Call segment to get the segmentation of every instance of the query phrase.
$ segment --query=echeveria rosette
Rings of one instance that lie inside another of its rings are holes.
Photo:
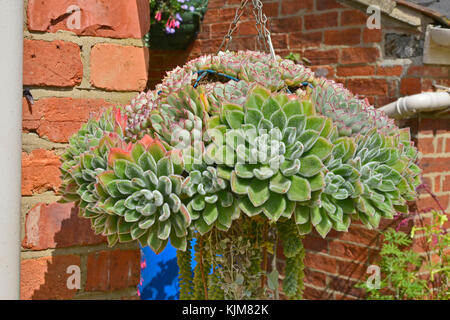
[[[351,93],[340,84],[336,83],[332,80],[320,79],[312,92],[312,99],[317,111],[322,114],[333,119],[341,136],[354,136],[360,134],[365,134],[374,127],[384,134],[394,134],[398,129],[395,125],[394,121],[390,119],[382,112],[369,105],[368,100],[359,99]]]
[[[62,156],[61,174],[62,182],[59,192],[62,196],[59,202],[74,202],[78,204],[83,201],[78,190],[80,186],[88,184],[95,179],[96,174],[106,168],[106,164],[105,155],[101,153],[106,150],[105,148],[98,150],[99,146],[111,141],[122,141],[123,134],[126,127],[127,117],[120,108],[112,108],[105,110],[98,119],[91,118],[83,127],[69,139],[69,146],[65,151]],[[85,164],[88,160],[83,162],[83,159],[89,159],[89,162],[93,167],[85,170]]]
[[[145,93],[141,93],[137,96],[131,100],[130,104],[129,104],[123,108],[127,117],[127,125],[124,133],[126,139],[130,141],[135,142],[143,137],[147,134],[153,135],[153,131],[151,127],[151,123],[150,116],[151,112],[156,108],[156,101],[159,96],[155,93],[151,91]]]
[[[361,180],[364,187],[364,192],[355,202],[355,207],[361,220],[370,227],[377,227],[381,217],[392,218],[398,212],[408,213],[407,201],[413,201],[416,197],[416,189],[420,182],[420,168],[414,163],[417,159],[417,151],[413,146],[410,140],[409,129],[402,129],[398,131],[396,135],[385,135],[379,132],[374,128],[365,135],[356,137],[357,148],[355,157],[360,164]]]
[[[193,163],[189,168],[189,175],[185,180],[183,185],[185,194],[190,198],[187,207],[193,221],[194,228],[203,235],[209,232],[214,226],[221,231],[227,231],[231,227],[232,221],[239,218],[240,212],[235,197],[230,189],[229,182],[218,176],[217,168],[203,163],[199,164]]]
[[[312,104],[282,93],[274,94],[260,86],[255,86],[250,92],[244,105],[224,104],[221,116],[212,117],[209,123],[209,128],[214,129],[216,133],[224,133],[223,137],[208,145],[206,152],[208,161],[217,164],[219,176],[230,181],[231,189],[239,198],[239,208],[250,217],[263,213],[271,221],[277,221],[281,216],[290,218],[296,206],[308,204],[324,188],[324,161],[331,153],[333,146],[329,139],[337,134],[330,120],[316,114]]]
[[[364,189],[360,179],[357,163],[355,165],[354,158],[356,146],[352,138],[342,137],[332,140],[334,145],[331,154],[324,162],[326,169],[324,180],[324,188],[315,201],[305,206],[296,208],[294,216],[300,234],[307,234],[311,232],[313,226],[321,236],[325,237],[332,228],[338,231],[347,231],[351,221],[351,216],[356,214],[353,201],[361,195]]]
[[[176,133],[182,130],[188,134],[189,141],[202,141],[201,134],[205,128],[205,124],[208,119],[208,108],[209,104],[202,87],[195,89],[190,86],[185,86],[182,88],[174,91],[165,97],[161,97],[158,101],[158,108],[151,113],[150,118],[154,132],[156,132],[161,139],[170,145],[175,146],[181,141],[174,141],[174,137],[178,138]]]
[[[182,201],[182,188],[183,178],[181,174],[183,170],[181,158],[176,152],[167,152],[163,145],[157,140],[146,136],[128,150],[120,149],[111,149],[108,160],[108,170],[99,175],[96,187],[100,198],[96,205],[110,215],[103,220],[96,221],[94,225],[105,225],[103,235],[107,235],[111,245],[117,242],[126,242],[137,240],[144,246],[148,245],[157,253],[161,252],[165,247],[169,239],[174,247],[181,250],[185,250],[187,242],[186,238],[191,219],[186,207]]]

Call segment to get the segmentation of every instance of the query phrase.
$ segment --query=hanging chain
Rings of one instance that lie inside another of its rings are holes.
[[[258,42],[261,50],[263,46],[266,52],[268,46],[273,59],[275,60],[275,54],[271,39],[271,35],[269,30],[267,26],[268,17],[264,14],[262,9],[263,7],[261,0],[252,0],[253,6],[253,11],[256,21],[256,26],[258,33]]]
[[[258,34],[258,41],[259,47],[265,51],[269,48],[272,57],[275,61],[275,54],[272,43],[271,38],[270,32],[267,27],[267,22],[268,20],[262,9],[263,7],[261,0],[252,0],[253,10],[252,10],[256,20],[256,27]],[[235,16],[229,27],[228,33],[225,36],[219,48],[217,53],[221,51],[224,47],[224,51],[228,50],[228,46],[232,41],[232,36],[233,32],[237,29],[238,23],[240,19],[244,12],[244,10],[248,4],[249,0],[242,0],[240,5],[235,12]]]
[[[225,46],[225,50],[224,51],[228,50],[228,47],[232,40],[232,35],[235,30],[236,30],[237,26],[238,23],[241,17],[244,12],[244,10],[247,5],[249,0],[242,0],[240,5],[236,11],[235,16],[229,27],[228,33],[225,36],[217,52],[217,53],[221,51],[224,46]]]

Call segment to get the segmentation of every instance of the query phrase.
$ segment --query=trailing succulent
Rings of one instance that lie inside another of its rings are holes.
[[[204,297],[229,297],[229,292],[240,292],[239,297],[254,298],[268,297],[273,286],[265,287],[267,257],[277,239],[281,239],[287,259],[283,287],[284,294],[294,298],[301,298],[304,251],[301,238],[315,229],[324,238],[331,229],[343,232],[348,230],[352,220],[359,220],[370,228],[377,228],[381,218],[391,218],[398,212],[407,212],[406,202],[415,199],[415,189],[420,183],[420,170],[416,163],[417,153],[407,129],[400,129],[381,112],[333,81],[316,78],[310,70],[301,65],[262,53],[248,52],[223,52],[198,58],[168,73],[155,90],[140,94],[128,106],[106,110],[98,120],[92,119],[72,137],[61,167],[63,182],[61,189],[62,201],[74,201],[80,206],[80,215],[91,219],[95,232],[106,235],[110,244],[137,240],[144,246],[148,245],[159,254],[169,242],[178,249],[182,299]],[[196,259],[198,263],[193,276],[187,253],[192,238],[197,238]],[[235,275],[224,270],[241,270],[226,265],[244,263],[252,270],[248,275]],[[247,256],[237,248],[247,248],[253,255]],[[251,232],[258,228],[258,237]],[[247,290],[236,290],[246,285]]]

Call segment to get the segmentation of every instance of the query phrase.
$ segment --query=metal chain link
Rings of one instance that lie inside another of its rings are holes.
[[[270,31],[267,27],[267,22],[268,20],[262,9],[263,7],[261,0],[252,0],[253,10],[252,10],[256,20],[256,27],[258,34],[258,42],[260,51],[263,47],[265,52],[269,48],[272,57],[275,61],[275,54],[272,43]],[[217,53],[221,51],[225,46],[225,51],[228,50],[228,46],[232,41],[232,36],[233,32],[237,29],[238,23],[245,9],[248,4],[249,0],[242,0],[240,5],[235,12],[235,16],[229,27],[228,33],[225,36],[217,52]]]

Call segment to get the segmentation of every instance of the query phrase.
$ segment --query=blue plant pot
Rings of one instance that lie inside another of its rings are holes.
[[[148,247],[141,247],[141,283],[137,286],[142,300],[179,300],[179,286],[178,277],[179,269],[177,263],[176,250],[169,242],[166,248],[160,254],[156,254]],[[192,251],[192,267],[196,266],[193,258],[193,249]],[[192,248],[195,243],[195,239],[192,244]]]

